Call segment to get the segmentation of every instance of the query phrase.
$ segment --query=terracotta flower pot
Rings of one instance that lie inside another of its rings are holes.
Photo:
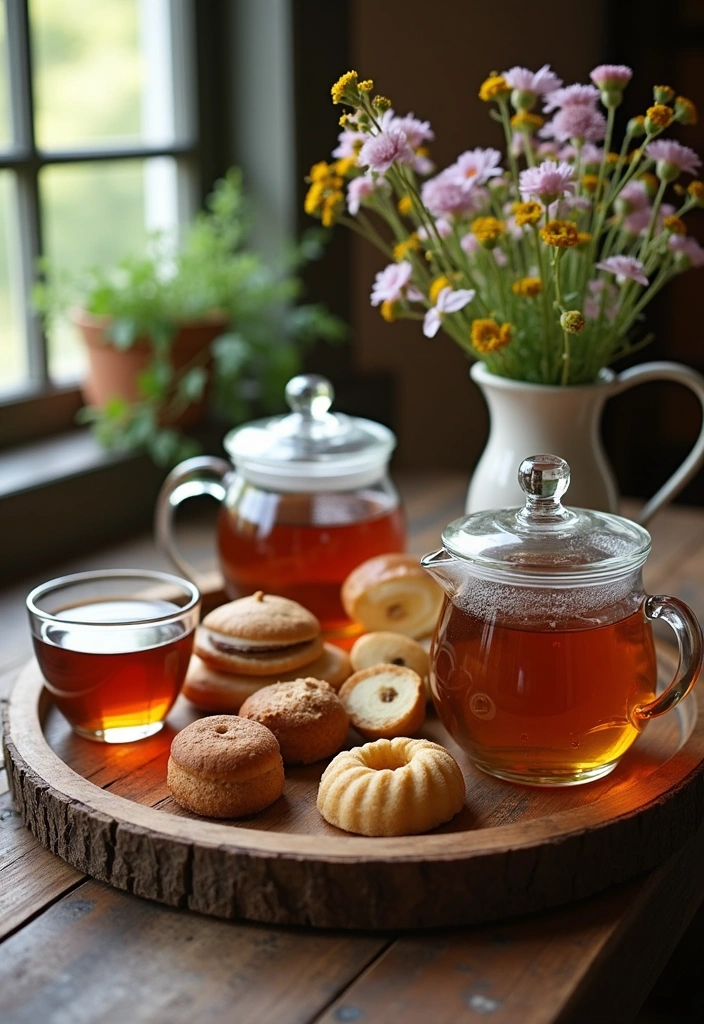
[[[87,347],[89,365],[87,374],[81,388],[84,400],[87,404],[103,408],[113,397],[120,397],[131,403],[145,399],[139,390],[139,375],[151,364],[152,348],[147,338],[139,338],[128,349],[120,350],[110,343],[106,333],[112,321],[109,316],[97,316],[82,310],[74,310],[70,317],[79,329]],[[198,357],[226,327],[226,321],[214,317],[182,324],[173,339],[170,356],[174,371],[182,370]],[[189,405],[177,415],[161,417],[162,425],[192,426],[202,418],[207,404],[207,385],[201,398]],[[212,361],[209,354],[202,364],[209,371]]]

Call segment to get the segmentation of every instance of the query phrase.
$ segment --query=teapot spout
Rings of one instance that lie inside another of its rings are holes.
[[[460,589],[463,576],[461,565],[458,559],[444,548],[441,548],[422,557],[420,563],[423,568],[437,581],[449,598],[453,597]]]

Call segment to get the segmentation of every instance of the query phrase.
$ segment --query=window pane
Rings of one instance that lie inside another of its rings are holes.
[[[33,49],[37,144],[43,149],[118,144],[163,143],[175,140],[169,0],[31,0],[30,11]]]
[[[40,182],[45,248],[52,267],[69,278],[92,266],[111,267],[124,256],[140,252],[146,242],[145,207],[147,196],[148,163],[137,160],[50,166],[41,171]],[[78,376],[84,367],[84,353],[76,331],[68,324],[56,324],[49,336],[49,366],[51,378],[59,380]]]
[[[24,328],[20,300],[19,281],[16,276],[20,263],[16,216],[17,203],[14,176],[9,172],[0,172],[0,394],[4,394],[26,382],[28,373],[24,337]]]
[[[9,70],[7,46],[6,17],[6,0],[0,0],[0,148],[6,148],[10,141],[9,80]]]

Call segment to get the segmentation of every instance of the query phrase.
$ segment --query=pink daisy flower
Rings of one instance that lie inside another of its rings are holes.
[[[544,96],[559,88],[562,84],[562,80],[550,70],[550,66],[546,64],[539,71],[534,73],[528,69],[516,66],[502,73],[504,79],[512,89],[534,93],[540,96]]]
[[[556,109],[574,105],[594,107],[599,99],[599,90],[593,85],[574,84],[563,88],[557,89],[548,95],[544,108],[546,114]]]
[[[483,184],[493,177],[501,175],[503,171],[500,164],[502,154],[498,150],[490,148],[485,149],[476,148],[460,155],[455,163],[447,170],[452,172],[454,177],[463,188],[468,189],[478,184]]]
[[[701,267],[704,263],[704,249],[693,237],[684,235],[672,234],[668,240],[668,247],[675,255],[683,265],[685,269],[691,266],[695,268]]]
[[[476,254],[480,246],[477,237],[471,232],[469,232],[460,238],[460,245],[464,252],[470,255]]]
[[[679,172],[695,174],[701,165],[701,160],[696,152],[674,140],[658,139],[646,145],[645,150],[648,155],[657,162],[659,174],[662,165],[669,165],[664,168],[666,177],[670,168],[675,168]]]
[[[371,294],[371,305],[376,306],[385,301],[395,302],[404,297],[405,291],[410,281],[412,273],[412,265],[408,260],[388,265],[385,269],[377,273]]]
[[[379,181],[374,179],[371,175],[367,174],[353,178],[348,184],[347,189],[347,206],[350,213],[354,216],[359,212],[360,206],[364,199],[368,198],[377,188]]]
[[[547,159],[537,167],[531,167],[521,171],[519,179],[519,190],[524,199],[534,196],[539,198],[546,205],[567,193],[575,192],[574,170],[571,166],[563,162],[556,163]]]
[[[599,165],[602,160],[604,151],[602,147],[597,146],[591,143],[586,143],[582,146],[581,153],[581,161],[583,167]],[[577,155],[577,151],[573,145],[565,145],[559,149],[559,159],[567,161],[575,159]]]
[[[406,136],[408,143],[415,149],[434,139],[435,135],[428,121],[419,121],[412,112],[402,117],[395,116],[392,111],[387,111],[382,118],[381,125],[383,130],[393,129],[402,131]],[[389,114],[393,115],[386,120]]]
[[[642,262],[634,257],[622,255],[615,255],[595,264],[596,268],[615,274],[617,282],[622,285],[627,280],[632,280],[646,287],[650,282],[644,272],[644,266]]]
[[[620,191],[615,201],[615,205],[618,212],[629,213],[650,206],[650,200],[646,186],[644,182],[638,180],[634,180],[627,183]]]
[[[377,173],[384,173],[396,163],[412,163],[415,155],[404,132],[397,129],[392,128],[367,138],[358,155],[358,165],[368,167],[370,171]]]
[[[425,314],[423,326],[423,332],[426,337],[434,337],[440,328],[443,314],[453,313],[459,311],[472,301],[476,293],[474,289],[465,289],[453,290],[449,287],[445,287],[439,292],[435,306],[430,308]]]
[[[563,107],[555,114],[554,118],[540,129],[539,134],[546,138],[554,138],[561,142],[576,138],[592,143],[600,141],[606,136],[606,120],[603,114],[589,106],[573,105]]]
[[[356,156],[361,144],[367,137],[365,133],[345,129],[338,134],[338,145],[332,152],[332,156],[338,159],[345,159]]]
[[[457,180],[451,167],[446,169],[433,178],[429,179],[422,185],[421,192],[422,200],[433,216],[438,217],[471,213],[481,208],[488,198],[486,190],[478,186],[472,189],[465,189]]]
[[[613,89],[622,90],[630,82],[633,72],[629,67],[622,65],[603,64],[596,67],[590,72],[590,77],[592,81],[599,89],[604,90]]]

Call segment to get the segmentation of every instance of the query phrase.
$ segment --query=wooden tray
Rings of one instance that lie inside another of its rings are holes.
[[[247,820],[224,823],[199,819],[172,802],[165,785],[166,761],[172,736],[197,714],[181,697],[161,734],[131,745],[99,745],[76,736],[52,703],[34,661],[21,674],[5,713],[5,758],[13,794],[24,821],[44,845],[83,872],[141,896],[225,918],[244,918],[271,923],[353,928],[411,928],[467,924],[535,911],[583,897],[656,866],[693,834],[704,816],[704,686],[700,685],[676,712],[652,723],[610,777],[584,786],[555,790],[517,786],[495,780],[473,769],[432,714],[422,733],[451,748],[466,774],[466,808],[450,823],[422,837],[368,838],[344,834],[322,820],[315,806],[317,783],[324,764],[288,770],[284,796],[267,810]],[[671,678],[677,654],[660,649],[662,678]]]

